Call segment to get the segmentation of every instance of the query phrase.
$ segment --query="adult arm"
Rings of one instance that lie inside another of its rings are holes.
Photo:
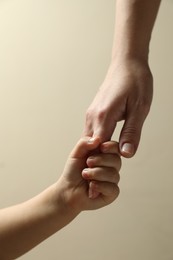
[[[112,59],[106,76],[97,94],[88,109],[86,115],[86,120],[84,132],[84,135],[95,136],[100,136],[103,142],[110,139],[116,127],[117,122],[124,120],[124,124],[121,131],[119,139],[119,146],[121,154],[125,157],[132,157],[136,152],[140,139],[143,124],[149,112],[153,93],[153,78],[148,63],[149,49],[149,45],[154,24],[160,4],[160,0],[117,0],[116,4],[115,27],[114,39],[112,53]]]

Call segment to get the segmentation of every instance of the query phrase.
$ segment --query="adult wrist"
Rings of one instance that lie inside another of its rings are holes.
[[[115,46],[112,52],[112,56],[111,58],[113,62],[117,60],[137,60],[146,63],[148,63],[149,52],[149,48],[148,45],[142,46],[133,44],[129,45],[121,43],[120,42],[116,48]]]
[[[123,55],[119,54],[116,56],[112,57],[108,70],[108,73],[112,73],[111,74],[116,71],[121,70],[124,68],[130,68],[131,71],[136,71],[137,68],[138,72],[142,70],[144,72],[146,72],[146,76],[148,73],[148,77],[151,73],[149,65],[148,59],[139,55],[140,56],[131,54]]]

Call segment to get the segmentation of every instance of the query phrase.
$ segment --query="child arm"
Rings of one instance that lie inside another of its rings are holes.
[[[54,184],[35,197],[23,203],[4,209],[0,210],[0,259],[5,260],[9,260],[17,258],[30,250],[47,238],[62,228],[70,222],[83,210],[96,209],[105,206],[114,200],[118,194],[118,189],[117,184],[119,179],[118,174],[120,160],[118,156],[113,155],[108,158],[106,155],[99,158],[95,155],[95,165],[92,166],[92,176],[85,175],[83,170],[87,167],[86,159],[91,151],[98,147],[100,141],[96,138],[93,142],[88,142],[89,138],[88,137],[80,140],[72,152],[68,159],[63,173],[59,180]],[[100,194],[96,199],[88,197],[88,181],[91,181],[92,188],[97,190]]]

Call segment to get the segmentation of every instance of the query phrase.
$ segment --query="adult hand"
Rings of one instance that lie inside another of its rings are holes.
[[[137,149],[140,139],[143,124],[149,112],[153,93],[153,79],[148,64],[140,60],[131,58],[114,62],[111,64],[105,79],[92,103],[89,107],[86,114],[86,120],[84,132],[84,135],[91,136],[99,136],[103,142],[110,140],[118,121],[125,120],[119,138],[119,147],[121,155],[128,158],[133,156]]]

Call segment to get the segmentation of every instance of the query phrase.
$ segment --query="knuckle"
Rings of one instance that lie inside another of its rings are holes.
[[[117,169],[119,171],[120,170],[122,165],[122,161],[119,155],[115,155],[115,160],[114,158],[115,162],[115,169]]]
[[[118,172],[116,175],[116,184],[118,184],[120,180],[120,174]]]
[[[112,173],[112,179],[113,183],[118,184],[120,180],[120,175],[115,169]]]
[[[98,122],[102,122],[106,117],[107,113],[107,109],[105,108],[97,108],[97,110],[92,108],[89,108],[86,112],[86,120],[88,120],[88,121],[92,118],[94,117],[96,121],[97,120]]]
[[[135,135],[137,132],[137,128],[133,126],[126,126],[123,130],[123,134],[126,135]]]
[[[144,101],[143,101],[141,105],[141,108],[145,117],[147,116],[150,110],[150,104],[148,102]]]
[[[86,120],[90,119],[91,115],[93,114],[92,109],[88,108],[86,112]]]
[[[152,100],[148,99],[148,97],[144,97],[140,98],[136,103],[136,105],[137,111],[141,114],[142,112],[143,117],[146,117],[148,114],[150,110],[151,105],[151,101]]]
[[[120,193],[120,189],[118,185],[116,187],[116,197],[118,197]]]
[[[89,108],[86,112],[85,116],[85,120],[86,124],[88,127],[92,125],[93,119],[95,118],[94,111],[93,109]]]
[[[106,109],[100,109],[97,114],[97,118],[99,122],[103,121],[105,118],[107,114]]]
[[[110,190],[110,196],[114,196],[116,198],[119,194],[120,193],[119,188],[115,183],[113,186],[112,184],[112,188]]]
[[[136,150],[138,145],[138,143],[140,139],[141,131],[141,127],[138,128],[134,126],[135,127],[131,126],[126,126],[123,130],[121,136],[121,143],[132,143],[134,147],[134,150]]]
[[[113,185],[109,185],[109,190],[107,186],[107,195],[113,197],[114,197],[115,191],[115,186],[116,188],[115,184],[111,184]]]
[[[120,189],[118,185],[115,185],[114,188],[114,190],[112,194],[114,197],[115,200],[119,195],[120,193]]]
[[[122,166],[122,161],[120,157],[118,157],[118,163],[117,161],[118,166],[118,170],[120,170]]]

